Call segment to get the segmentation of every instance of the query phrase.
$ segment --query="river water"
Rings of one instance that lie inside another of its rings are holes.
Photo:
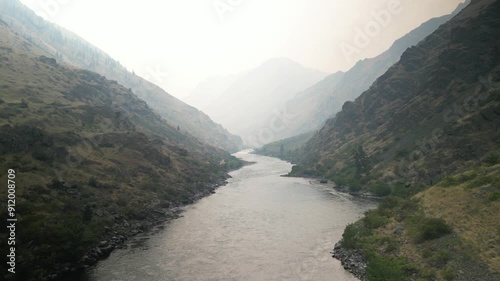
[[[357,279],[341,267],[340,262],[332,258],[330,253],[334,245],[341,237],[344,227],[361,217],[366,210],[376,207],[373,202],[362,200],[334,191],[331,186],[318,184],[302,178],[280,177],[290,171],[292,165],[278,159],[241,152],[235,156],[256,163],[231,173],[232,178],[227,185],[218,189],[215,193],[186,208],[181,217],[166,224],[157,231],[135,239],[127,249],[115,250],[109,258],[99,263],[86,274],[89,281],[142,280],[146,281],[173,280],[186,281],[209,280],[242,280],[246,281],[289,280],[323,280],[344,281]]]

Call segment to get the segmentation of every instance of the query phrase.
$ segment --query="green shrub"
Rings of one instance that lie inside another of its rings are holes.
[[[500,177],[491,176],[483,175],[485,176],[480,176],[476,178],[468,183],[467,182],[466,188],[475,188],[492,184],[494,184],[500,181]]]
[[[352,249],[357,247],[358,243],[358,238],[359,230],[356,224],[349,224],[345,229],[343,234],[341,243],[342,247],[346,248],[347,249]]]
[[[396,158],[400,159],[403,158],[407,157],[409,155],[409,151],[406,149],[401,149],[397,151],[396,152]]]
[[[428,247],[424,247],[426,248],[423,248],[422,253],[422,257],[424,258],[428,258],[432,257],[432,256],[435,251],[435,250]]]
[[[443,269],[442,276],[444,280],[454,280],[456,277],[453,267],[449,266],[444,270]]]
[[[23,99],[19,105],[20,108],[28,108],[29,106],[27,102]]]
[[[231,159],[227,159],[225,163],[225,169],[228,170],[235,170],[241,168],[243,166],[243,162],[236,158],[229,158]]]
[[[380,227],[384,225],[388,222],[388,218],[385,217],[378,214],[377,211],[372,210],[365,213],[365,217],[363,219],[364,226],[368,229],[375,229]]]
[[[399,261],[394,258],[379,256],[374,254],[369,260],[367,266],[367,274],[368,280],[373,281],[399,281],[404,280],[404,273],[402,269]]]
[[[182,147],[179,151],[179,155],[185,157],[189,155],[189,154],[188,150],[187,150],[183,148]]]
[[[88,181],[88,185],[92,187],[96,187],[97,188],[101,186],[101,185],[97,179],[98,178],[92,177],[90,177]]]
[[[399,206],[400,201],[397,197],[393,196],[389,196],[382,199],[379,205],[379,209],[384,210],[386,209],[390,210],[394,209]]]
[[[483,161],[487,166],[492,166],[500,163],[500,156],[497,154],[489,154],[488,157],[487,155]]]
[[[354,181],[350,182],[348,186],[350,191],[353,192],[359,192],[362,188],[361,183],[360,185],[359,181]]]
[[[400,184],[394,185],[393,188],[391,195],[396,196],[402,198],[408,198],[412,196],[417,193],[420,189],[416,187],[405,187],[405,185],[401,183]]]
[[[463,174],[458,177],[459,182],[461,183],[469,181],[475,179],[477,176],[477,174],[473,172],[468,173],[464,174]]]
[[[311,176],[315,174],[304,166],[298,165],[294,165],[293,167],[292,165],[292,170],[290,173],[294,175],[309,176]],[[341,184],[337,182],[335,182],[338,184]]]
[[[436,280],[436,271],[434,268],[430,267],[422,267],[420,270],[420,277],[423,277],[420,279],[426,280],[424,281],[431,280]]]
[[[452,232],[452,230],[450,226],[448,226],[444,220],[439,218],[426,218],[420,227],[419,227],[421,239],[426,240],[431,240],[439,238]]]
[[[418,210],[419,206],[417,201],[412,199],[404,199],[400,204],[399,210],[397,211],[395,215],[395,219],[400,222],[415,214],[416,210]]]
[[[369,188],[369,190],[377,196],[380,197],[384,197],[390,195],[392,191],[392,187],[387,184],[382,183],[378,183],[378,184],[371,185]]]
[[[82,219],[84,223],[87,223],[91,221],[93,217],[93,212],[92,208],[88,205],[86,205],[86,206],[82,213]]]
[[[60,189],[64,188],[64,183],[61,181],[57,179],[54,179],[50,182],[52,183],[47,184],[48,189],[49,188],[56,189]]]
[[[54,161],[54,156],[52,152],[48,149],[40,148],[35,148],[32,153],[32,157],[37,160],[50,164]]]
[[[442,250],[431,256],[428,260],[430,265],[440,268],[444,266],[450,261],[452,257],[451,253],[447,250]]]
[[[455,186],[459,184],[458,180],[455,177],[451,176],[446,176],[439,184],[439,186],[446,187]]]
[[[393,252],[399,249],[399,245],[395,238],[392,236],[382,236],[380,239],[380,245],[385,246],[385,251],[388,252]]]
[[[495,191],[488,196],[488,201],[492,202],[496,201],[500,199],[500,193],[499,191]]]

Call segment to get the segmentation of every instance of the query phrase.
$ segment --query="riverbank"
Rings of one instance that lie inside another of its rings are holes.
[[[498,219],[498,186],[484,184],[485,179],[498,177],[498,166],[482,166],[447,178],[433,186],[415,194],[399,195],[392,195],[384,198],[377,209],[367,212],[363,218],[345,228],[341,242],[337,243],[332,251],[333,257],[341,261],[342,266],[362,280],[372,279],[377,280],[454,280],[458,281],[481,280],[499,280],[498,249],[495,245],[495,226]]]
[[[232,177],[227,173],[224,177],[213,183],[208,183],[197,193],[175,206],[171,206],[165,207],[165,203],[160,200],[156,202],[152,202],[150,206],[146,206],[142,219],[127,220],[122,215],[117,215],[114,219],[114,223],[104,227],[104,235],[100,237],[98,245],[89,251],[77,262],[72,264],[70,263],[58,265],[54,268],[53,272],[40,281],[47,281],[72,280],[72,276],[80,274],[108,257],[116,249],[126,248],[126,241],[139,234],[151,231],[154,227],[180,217],[180,215],[185,207],[192,204],[205,197],[214,193],[220,187],[224,186],[229,182],[226,180]],[[250,163],[243,163],[243,166],[252,164]]]
[[[361,250],[355,249],[345,249],[342,247],[340,242],[337,242],[334,247],[333,251],[331,253],[333,258],[337,259],[342,263],[343,268],[354,275],[362,281],[367,281],[366,275],[367,263],[364,255]]]
[[[221,175],[210,183],[198,184],[198,192],[186,198],[175,203],[159,199],[153,200],[145,206],[140,216],[133,219],[128,218],[126,214],[114,214],[112,217],[112,222],[102,228],[103,233],[99,238],[95,246],[84,254],[81,259],[76,262],[60,264],[55,265],[51,272],[36,280],[37,281],[63,281],[74,280],[75,276],[82,276],[83,272],[105,259],[116,249],[122,249],[127,247],[126,241],[140,234],[148,232],[154,229],[155,227],[180,217],[186,206],[190,205],[205,197],[214,193],[216,189],[226,185],[231,177],[228,173],[239,169],[248,165],[255,164],[240,159],[240,165],[231,169],[228,169],[226,174]],[[94,215],[98,217],[103,216],[102,211],[97,210]]]
[[[362,281],[366,281],[368,280],[366,276],[367,264],[366,258],[362,250],[358,249],[346,249],[342,247],[340,241],[335,244],[335,245],[331,253],[332,257],[340,261],[343,268],[358,278]],[[354,197],[366,199],[372,201],[379,201],[382,199],[376,196],[371,193],[366,191],[352,192],[349,188],[345,186],[337,185],[330,181],[322,179],[317,179],[308,181],[313,185],[321,186],[331,188],[339,192],[350,195]]]
[[[348,194],[355,197],[374,200],[375,201],[380,201],[382,198],[374,195],[374,194],[368,191],[363,191],[363,190],[355,192],[351,191],[347,186],[339,185],[335,184],[335,183],[328,180],[317,178],[309,178],[311,179],[309,182],[314,185],[322,186],[334,189],[335,190],[342,193]],[[285,175],[288,176],[290,175]]]
[[[269,280],[325,280],[356,281],[356,278],[330,257],[329,253],[334,244],[329,245],[331,240],[339,240],[344,226],[355,221],[365,211],[373,208],[374,204],[368,204],[349,195],[342,195],[330,189],[312,186],[307,179],[279,177],[290,169],[290,164],[273,158],[246,154],[240,158],[257,164],[230,173],[233,177],[225,187],[218,189],[215,195],[199,201],[195,204],[184,209],[181,218],[173,220],[164,227],[159,226],[148,232],[126,242],[128,248],[120,250],[87,271],[86,275],[75,281],[140,280],[246,280],[252,281]]]

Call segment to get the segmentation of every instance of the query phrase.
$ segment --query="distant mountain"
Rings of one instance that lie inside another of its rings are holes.
[[[181,206],[211,192],[228,177],[227,171],[240,166],[241,162],[224,151],[209,145],[167,123],[129,89],[96,73],[71,66],[49,57],[50,53],[25,39],[16,29],[11,29],[6,21],[0,20],[0,153],[1,181],[7,183],[7,170],[15,170],[15,210],[18,220],[16,230],[16,275],[1,273],[8,280],[48,280],[44,278],[66,271],[90,265],[109,254],[127,236],[145,229],[157,222],[172,217],[170,207]],[[1,218],[8,218],[7,205],[2,203]],[[8,234],[4,227],[0,232],[0,240],[7,241]],[[0,251],[7,253],[9,245],[1,242]],[[7,188],[1,188],[0,196],[7,198]]]
[[[287,161],[294,162],[300,152],[301,147],[313,136],[314,136],[315,132],[311,132],[300,135],[292,137],[269,143],[259,148],[254,149],[254,153],[256,154],[278,158]]]
[[[269,127],[272,121],[267,116],[276,111],[282,111],[282,106],[284,102],[292,97],[295,93],[308,87],[322,79],[326,74],[319,71],[307,68],[287,58],[277,58],[267,61],[255,69],[232,76],[211,78],[199,84],[195,91],[185,100],[197,106],[216,121],[222,124],[231,131],[243,137],[244,141],[250,145],[258,145],[258,134],[260,129]]]
[[[391,66],[398,61],[402,53],[408,48],[415,45],[438,28],[442,24],[450,19],[465,7],[465,3],[459,5],[452,14],[432,19],[420,25],[420,26],[394,42],[388,50],[373,58],[365,59],[358,62],[348,72],[338,72],[330,75],[321,81],[302,92],[298,93],[283,106],[291,117],[283,126],[283,129],[274,132],[275,136],[281,139],[315,130],[320,128],[328,118],[333,117],[335,113],[340,110],[344,102],[353,100],[370,87],[371,84]]]
[[[334,181],[338,189],[362,196],[368,192],[383,198],[377,209],[367,212],[363,218],[347,227],[340,243],[335,246],[335,254],[351,272],[355,272],[361,280],[455,280],[460,281],[477,280],[494,281],[500,279],[500,267],[498,242],[500,211],[500,1],[488,0],[474,0],[457,15],[415,46],[406,50],[396,64],[391,67],[354,101],[344,103],[342,110],[326,123],[305,145],[298,165],[293,167],[292,174],[327,178]]]
[[[239,150],[242,146],[242,139],[231,134],[220,125],[215,123],[205,114],[170,95],[154,84],[128,71],[110,56],[73,33],[44,20],[26,7],[17,0],[0,0],[0,18],[28,41],[46,51],[48,55],[60,61],[82,68],[94,71],[114,80],[128,88],[132,89],[137,96],[142,99],[172,125],[196,137],[202,141],[231,152]]]

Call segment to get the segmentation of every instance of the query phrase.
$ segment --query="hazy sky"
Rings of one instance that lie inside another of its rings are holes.
[[[200,81],[210,76],[232,74],[253,68],[272,57],[289,57],[305,66],[328,72],[348,69],[359,59],[375,56],[385,50],[397,39],[430,18],[446,14],[452,11],[463,0],[257,0],[144,0],[138,1],[106,0],[21,0],[28,6],[47,19],[73,31],[112,56],[129,69],[161,86],[171,94],[181,98],[191,92]]]

